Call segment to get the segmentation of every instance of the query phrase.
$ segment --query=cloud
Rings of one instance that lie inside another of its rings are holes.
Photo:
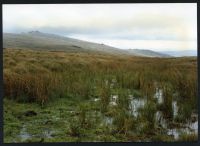
[[[173,3],[175,4],[48,4],[44,5],[40,4],[18,5],[3,5],[3,32],[18,32],[36,30],[68,36],[77,36],[81,39],[86,38],[94,38],[97,40],[123,40],[126,42],[143,40],[178,41],[197,41],[197,5],[193,3],[186,3],[180,4]]]

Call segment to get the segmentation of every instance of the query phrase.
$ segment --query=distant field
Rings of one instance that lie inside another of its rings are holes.
[[[25,49],[17,49],[7,48],[3,50],[3,73],[4,95],[4,142],[27,142],[40,141],[44,142],[53,141],[59,142],[68,141],[192,141],[197,140],[197,133],[193,132],[180,132],[178,139],[172,135],[175,133],[169,134],[171,129],[179,129],[184,127],[188,122],[193,123],[197,121],[196,117],[197,111],[197,57],[165,58],[133,57],[126,55],[108,55],[89,52],[81,52],[43,51],[37,51]],[[134,104],[137,99],[145,99],[144,105],[136,110]],[[159,123],[162,118],[167,122],[166,127]],[[43,133],[45,129],[50,129],[49,135]],[[161,119],[156,116],[159,112],[163,114]],[[174,108],[175,102],[178,107],[176,112]],[[163,95],[157,97],[158,92]],[[160,98],[165,101],[159,103]],[[28,112],[34,114],[26,116]],[[135,112],[140,116],[135,116]]]

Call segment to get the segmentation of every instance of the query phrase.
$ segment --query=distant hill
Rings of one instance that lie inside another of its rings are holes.
[[[84,52],[103,53],[115,55],[130,55],[134,56],[153,57],[169,57],[169,55],[167,55],[160,53],[148,50],[144,50],[134,49],[125,50],[113,47],[107,45],[90,42],[61,36],[53,34],[44,33],[37,31],[31,31],[27,33],[18,33],[20,34],[12,33],[3,33],[3,48],[7,48],[26,49],[45,50],[56,51],[79,52]]]
[[[152,57],[171,57],[171,56],[166,54],[157,52],[150,50],[136,49],[128,49],[128,53],[129,52],[136,55],[137,56]]]
[[[191,56],[197,56],[197,50],[183,50],[179,51],[164,51],[160,53],[164,53],[175,57]]]
[[[124,52],[116,48],[108,46],[95,43],[88,42],[70,38],[66,37],[59,36],[57,35],[44,33],[37,31],[30,31],[32,32],[18,34],[8,33],[4,33],[3,36],[3,47],[6,48],[10,48],[27,49],[25,48],[40,50],[46,50],[59,51],[78,52],[94,52],[92,51],[99,52],[103,52],[117,54],[123,54]]]

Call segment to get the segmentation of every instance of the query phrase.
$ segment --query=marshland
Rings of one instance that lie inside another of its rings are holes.
[[[4,116],[4,142],[8,143],[13,142],[113,142],[174,141],[196,141],[198,137],[197,77],[197,57],[173,57],[163,58],[141,57],[125,55],[116,55],[87,52],[43,51],[24,49],[3,48],[3,74],[4,96],[3,102]]]

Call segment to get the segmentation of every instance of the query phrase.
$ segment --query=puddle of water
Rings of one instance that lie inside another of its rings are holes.
[[[158,88],[156,88],[156,92],[154,97],[157,99],[158,104],[160,104],[164,103],[163,90]],[[178,114],[178,107],[177,102],[178,101],[174,100],[172,102],[173,118],[175,118]]]
[[[175,118],[178,114],[178,110],[177,101],[172,101],[172,106],[173,114],[173,118]]]
[[[110,105],[112,106],[116,106],[118,104],[116,102],[112,102],[111,100]]]
[[[112,125],[113,121],[113,118],[111,117],[105,116],[104,119],[104,123],[105,121],[106,125]]]
[[[52,133],[53,135],[54,131],[48,129],[44,129],[42,134],[43,136],[43,138],[52,138]]]
[[[56,132],[49,129],[46,129],[48,128],[43,129],[42,133],[39,133],[35,135],[32,135],[29,133],[27,131],[26,125],[23,125],[21,130],[19,136],[22,142],[24,142],[29,139],[32,139],[33,137],[48,138],[53,138],[52,135],[53,134]]]
[[[162,111],[157,111],[155,115],[156,120],[156,124],[161,126],[162,128],[167,129],[167,134],[173,136],[175,140],[179,139],[180,135],[184,133],[187,134],[198,134],[198,120],[192,123],[192,122],[186,124],[183,126],[187,128],[178,128],[168,129],[168,123],[166,119],[164,117]],[[131,101],[132,108],[133,112],[133,115],[137,117],[138,115],[137,109],[144,107],[145,103],[146,103],[144,99],[134,99],[132,100]],[[156,88],[155,98],[157,98],[158,104],[162,104],[164,101],[163,95],[163,91],[164,90]],[[178,114],[178,110],[179,108],[176,100],[173,100],[172,102],[173,118],[175,118]],[[196,119],[198,119],[197,117]]]
[[[164,114],[160,111],[157,111],[155,115],[156,117],[156,124],[162,127],[163,128],[167,128],[167,122],[163,115]]]
[[[100,113],[99,112],[98,116],[101,117],[101,123],[100,124],[101,126],[106,125],[110,127],[111,126],[112,126],[114,118],[109,116],[105,116],[104,114]]]
[[[198,121],[194,121],[196,122],[191,123],[193,122],[189,123],[188,124],[190,129],[196,133],[198,133]]]
[[[110,101],[110,105],[114,106],[118,105],[117,104],[118,95],[111,95]]]
[[[163,91],[162,89],[156,88],[156,92],[154,96],[157,100],[158,104],[162,104],[164,102]],[[173,100],[172,103],[173,117],[174,119],[178,114],[178,108],[177,101]]]
[[[31,138],[32,136],[27,132],[26,125],[23,125],[21,130],[20,133],[19,138],[20,136],[21,141],[25,141]]]
[[[134,96],[130,94],[129,97],[130,100],[134,98]]]
[[[131,112],[133,116],[137,117],[139,113],[138,111],[141,107],[142,109],[146,103],[146,99],[142,98],[134,98],[132,99],[131,100],[131,105],[130,103],[131,108]]]
[[[118,95],[112,95],[111,100],[111,101],[115,101],[116,102],[118,98]]]
[[[179,131],[178,133],[177,129],[168,129],[167,134],[167,135],[172,136],[173,136],[176,141],[179,137]]]
[[[94,100],[92,101],[96,102],[100,100],[100,98],[94,98]]]
[[[117,82],[117,80],[116,79],[112,79],[110,83],[110,88],[113,89]],[[107,85],[107,84],[106,83],[106,85]]]
[[[187,134],[191,134],[193,133],[198,134],[198,120],[194,121],[196,122],[192,122],[182,125],[185,127],[179,128],[175,128],[169,129],[168,126],[168,120],[166,119],[165,118],[162,112],[163,111],[157,111],[155,114],[155,124],[167,130],[167,135],[169,135],[173,136],[175,140],[179,139],[180,135],[184,133]],[[139,114],[139,109],[144,108],[144,107],[147,102],[147,98],[134,98],[133,95],[129,95],[130,101],[130,108],[131,108],[130,112],[133,116],[137,118]],[[160,104],[164,103],[163,90],[158,88],[156,88],[156,92],[154,97],[157,99],[157,103]],[[176,100],[174,100],[172,101],[173,119],[178,115],[178,111],[179,109],[178,104]],[[113,123],[113,118],[111,117],[103,116],[103,120],[106,125],[112,125]],[[110,99],[110,105],[117,105],[117,103],[118,95],[112,95]],[[141,126],[143,126],[143,123],[142,123],[138,125],[138,129],[140,132]],[[98,99],[94,99],[94,101],[98,101],[100,99],[96,98]],[[196,119],[198,119],[197,117]]]
[[[178,128],[168,129],[168,130],[167,134],[170,135],[172,135],[176,141],[177,140],[178,140],[180,136],[180,135],[184,133],[185,134],[189,134],[187,135],[192,134],[198,134],[198,120],[196,121],[192,123],[193,122],[189,122],[185,124],[184,123],[184,127],[187,127],[185,128]]]
[[[114,83],[110,83],[110,88],[113,89],[115,84]]]
[[[178,140],[181,134],[183,134],[183,133],[188,135],[193,134],[197,134],[198,133],[198,129],[197,128],[197,132],[195,132],[196,130],[195,129],[185,128],[175,128],[171,129],[168,129],[167,133],[168,135],[172,135],[176,141],[177,140]]]
[[[164,102],[163,91],[162,89],[156,88],[156,92],[154,97],[157,99],[158,103],[158,104],[162,104]]]
[[[116,79],[112,79],[111,83],[112,82],[113,83],[117,83],[117,80]]]

